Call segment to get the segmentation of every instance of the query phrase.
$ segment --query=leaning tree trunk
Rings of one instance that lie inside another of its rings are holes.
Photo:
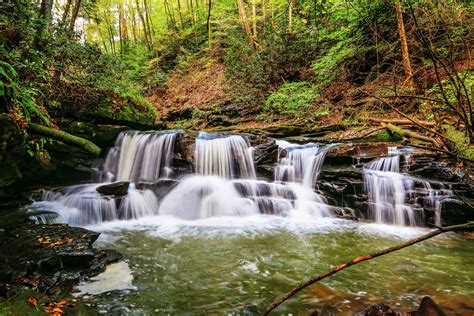
[[[413,80],[413,76],[410,59],[407,41],[402,10],[401,3],[402,2],[398,1],[395,3],[395,7],[397,16],[397,22],[399,35],[401,44],[402,52],[402,56],[404,71],[406,77],[406,81],[408,86],[414,86]]]
[[[81,0],[76,0],[75,3],[72,13],[71,19],[69,24],[69,28],[68,28],[71,33],[74,31],[75,24],[79,11],[81,4]]]

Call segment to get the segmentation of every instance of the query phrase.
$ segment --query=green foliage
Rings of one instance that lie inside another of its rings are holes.
[[[47,124],[49,124],[49,119],[45,113],[36,105],[36,101],[35,97],[40,93],[35,89],[22,86],[19,81],[18,74],[10,64],[0,61],[0,98],[6,99],[8,104],[10,102],[10,110],[16,115],[16,119],[30,122],[32,115],[37,117]]]
[[[470,144],[469,139],[464,132],[458,130],[454,127],[450,125],[444,125],[445,135],[449,140],[453,142],[456,151],[462,156],[470,159],[474,159],[474,146]]]
[[[316,93],[307,82],[294,82],[292,83],[285,83],[281,85],[278,91],[271,94],[265,103],[264,110],[266,112],[274,114],[281,114],[294,115],[301,110],[307,109],[316,98],[317,94]]]

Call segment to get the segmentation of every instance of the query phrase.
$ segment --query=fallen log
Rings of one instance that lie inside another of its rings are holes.
[[[441,146],[437,140],[433,138],[421,135],[417,133],[403,129],[401,127],[388,123],[389,124],[382,123],[381,125],[391,132],[397,134],[402,137],[406,137],[411,138],[430,143],[434,144],[437,147],[441,147]]]
[[[52,128],[37,124],[33,123],[29,123],[27,129],[29,133],[43,136],[57,140],[71,146],[76,147],[85,151],[93,155],[98,156],[102,149],[90,141],[86,139],[70,134],[61,130]],[[0,120],[13,122],[13,120],[7,115],[0,115]]]
[[[439,228],[419,237],[412,239],[402,243],[377,252],[355,258],[347,262],[337,266],[325,273],[313,277],[298,285],[271,304],[261,315],[267,315],[277,307],[303,289],[342,270],[364,261],[370,260],[375,258],[404,248],[431,238],[446,232],[463,232],[474,231],[474,222],[471,221],[465,224],[456,225],[445,227],[439,227]]]
[[[28,131],[31,133],[51,138],[62,142],[69,145],[79,148],[96,156],[100,155],[101,148],[96,145],[90,141],[85,139],[68,133],[58,129],[55,129],[41,125],[33,123],[29,123]]]
[[[381,123],[389,123],[397,125],[421,125],[429,127],[434,127],[436,123],[432,122],[422,121],[416,120],[416,123],[413,122],[407,119],[388,119],[372,118],[368,118],[369,122],[370,121]]]

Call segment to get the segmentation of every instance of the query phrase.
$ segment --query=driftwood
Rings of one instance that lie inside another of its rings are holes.
[[[273,303],[264,311],[262,315],[267,315],[277,307],[303,289],[342,270],[364,261],[370,260],[375,258],[404,248],[431,238],[446,232],[461,232],[474,231],[474,220],[465,224],[449,226],[447,227],[441,227],[426,234],[389,248],[363,256],[359,257],[337,266],[325,273],[313,277],[295,287]]]
[[[37,124],[33,123],[29,123],[27,129],[28,132],[34,134],[43,136],[57,140],[69,145],[76,147],[85,151],[93,155],[98,156],[102,149],[90,141],[85,139],[68,133],[61,130],[52,128]],[[0,119],[6,121],[6,120],[11,121],[13,120],[7,115],[0,115]]]
[[[370,121],[381,123],[389,123],[397,125],[412,125],[416,124],[407,119],[386,119],[372,118],[368,118],[369,122]],[[436,123],[432,122],[422,121],[417,120],[416,122],[421,125],[429,127],[434,127]]]
[[[391,132],[395,134],[397,134],[402,137],[406,137],[434,144],[436,147],[440,147],[440,145],[436,139],[422,135],[419,134],[414,132],[403,129],[402,128],[389,123],[389,124],[382,123],[381,125]]]

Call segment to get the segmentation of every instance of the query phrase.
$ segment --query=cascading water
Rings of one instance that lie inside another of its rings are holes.
[[[311,143],[303,145],[294,144],[284,141],[276,141],[281,150],[285,150],[286,156],[279,159],[278,165],[275,170],[275,180],[283,182],[297,182],[307,187],[314,187],[315,184],[321,170],[327,151],[335,146],[335,145],[320,147],[317,144]]]
[[[152,190],[137,190],[136,185],[153,189],[153,185],[173,175],[172,159],[176,137],[176,132],[157,133],[153,132],[124,132],[119,135],[115,145],[110,151],[101,170],[101,183],[71,187],[57,193],[45,192],[42,201],[33,204],[33,208],[54,210],[59,213],[58,220],[67,222],[74,225],[86,225],[115,220],[129,220],[147,216],[170,215],[189,220],[219,216],[244,216],[260,214],[287,216],[309,215],[316,218],[329,216],[333,213],[323,197],[312,190],[321,168],[326,150],[313,144],[304,146],[279,144],[288,151],[287,157],[280,159],[276,169],[276,183],[257,180],[253,156],[253,150],[245,136],[200,133],[196,140],[194,153],[196,174],[179,179],[178,183],[159,199]],[[103,185],[109,185],[111,181],[130,181],[127,194],[122,197],[101,195],[96,189]],[[292,168],[295,177],[287,178],[282,170]]]
[[[404,158],[405,163],[410,163],[411,158],[410,151],[405,149],[399,150],[395,147],[388,147],[388,156],[376,159],[365,166],[364,170],[364,178],[365,188],[369,196],[369,215],[371,219],[378,223],[383,223],[402,226],[412,226],[421,225],[424,214],[423,209],[427,209],[433,211],[434,215],[434,225],[440,225],[441,221],[441,210],[442,200],[453,195],[451,190],[445,189],[433,189],[430,183],[421,179],[408,176],[400,172],[400,157]]]
[[[400,163],[400,155],[396,148],[390,147],[389,152],[390,156],[386,157],[380,158],[368,164],[364,170],[364,177],[366,189],[369,194],[369,205],[371,216],[377,223],[386,223],[404,226],[416,226],[416,220],[415,214],[412,208],[404,203],[408,191],[412,189],[413,183],[410,179],[399,173]]]
[[[172,176],[172,156],[176,135],[174,131],[165,133],[145,132],[133,132],[120,133],[114,146],[109,153],[104,164],[101,180],[110,181],[152,182],[154,182],[161,178],[168,178]]]
[[[228,135],[210,134],[201,132],[196,140],[195,158],[196,160],[196,170],[198,174],[209,176],[210,175],[215,175],[229,179],[241,178],[248,179],[256,179],[256,174],[253,159],[253,148],[249,146],[247,142],[242,136],[236,135],[226,136]]]

